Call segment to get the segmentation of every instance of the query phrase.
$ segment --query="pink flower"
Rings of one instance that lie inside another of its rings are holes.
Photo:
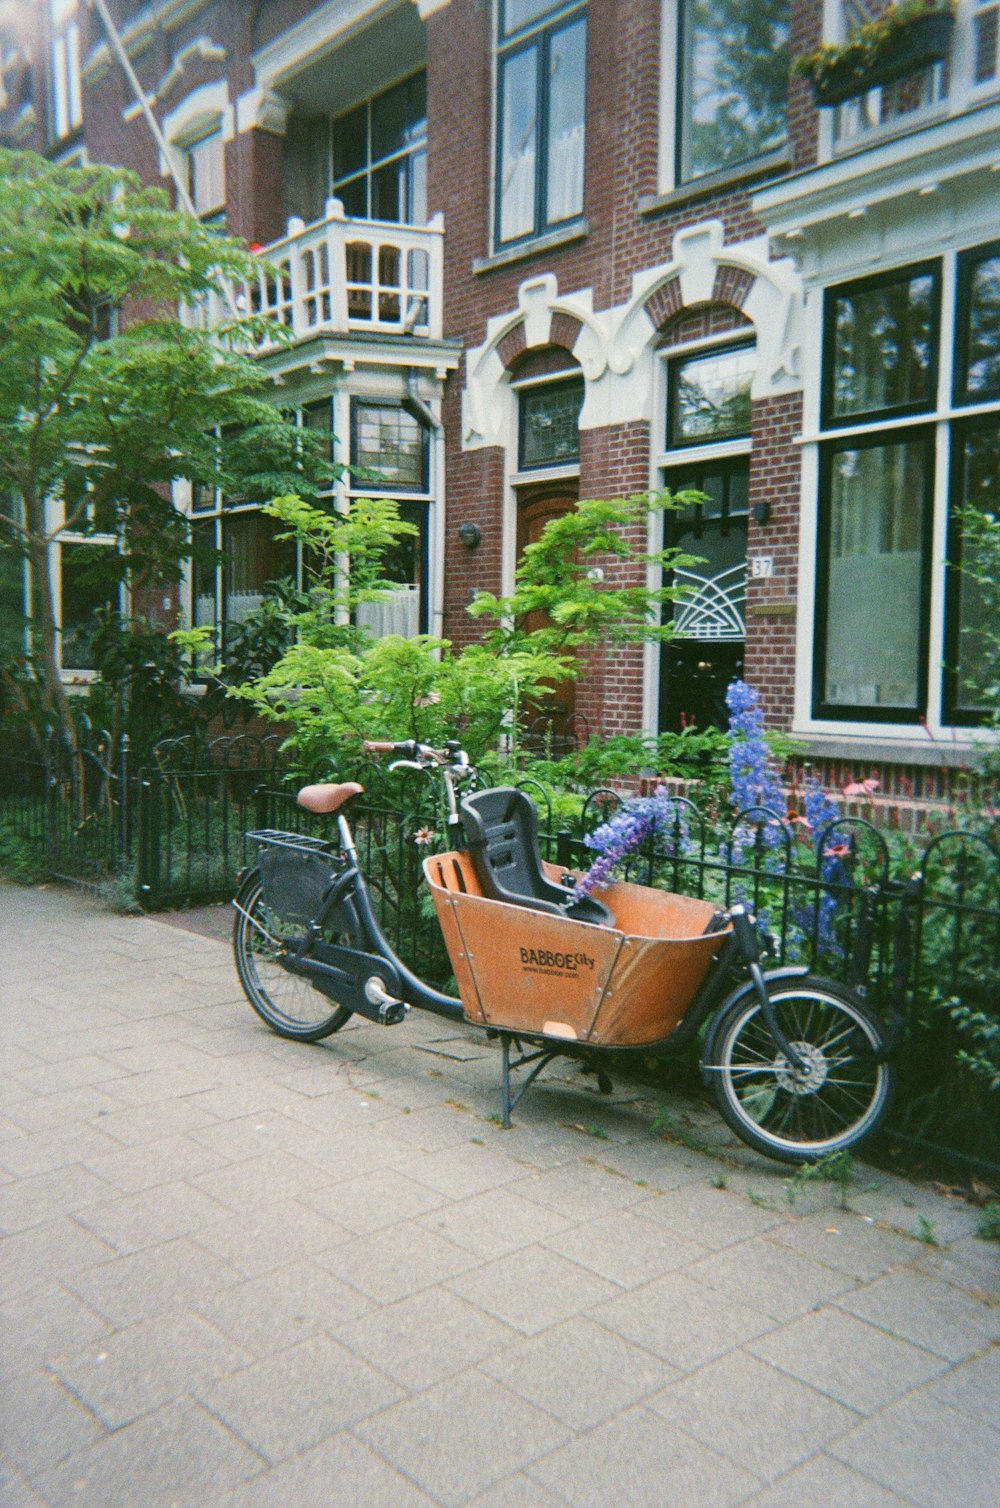
[[[425,826],[418,829],[413,836],[413,841],[416,846],[429,846],[435,841],[436,835],[433,829]]]
[[[824,851],[824,857],[830,858],[841,859],[848,857],[850,853],[850,848],[848,844],[844,842],[838,842],[830,845]]]
[[[870,796],[879,789],[879,780],[874,777],[870,777],[860,782],[852,782],[842,788],[842,793],[845,797],[854,798],[865,798]]]

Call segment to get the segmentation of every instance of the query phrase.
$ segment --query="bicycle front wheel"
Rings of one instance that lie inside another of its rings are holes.
[[[726,1122],[747,1144],[770,1158],[791,1163],[807,1162],[857,1146],[877,1129],[889,1107],[896,1073],[889,1063],[877,1060],[881,1039],[876,1019],[868,1007],[841,986],[815,975],[769,985],[768,994],[780,1027],[805,1064],[797,1070],[777,1046],[764,1021],[755,992],[744,992],[726,1009],[714,1032],[708,1066],[717,1103]]]
[[[271,1029],[281,1036],[297,1041],[312,1042],[325,1038],[340,1029],[351,1018],[352,1010],[338,1005],[331,1012],[331,1001],[303,978],[288,972],[280,963],[282,944],[301,937],[303,929],[281,922],[265,904],[260,873],[255,868],[245,879],[237,895],[233,937],[234,955],[240,982],[252,1007]],[[324,934],[325,941],[353,946],[353,940],[345,934]]]

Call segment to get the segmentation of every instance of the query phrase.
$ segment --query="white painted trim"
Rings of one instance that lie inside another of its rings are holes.
[[[679,58],[678,50],[679,32],[679,0],[662,0],[661,11],[659,113],[657,185],[659,193],[669,193],[677,186],[676,177]]]

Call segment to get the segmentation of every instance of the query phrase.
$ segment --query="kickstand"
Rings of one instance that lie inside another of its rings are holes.
[[[510,1051],[511,1037],[504,1033],[501,1038],[502,1056],[502,1123],[504,1128],[509,1129],[511,1125],[511,1112],[515,1108],[531,1085],[547,1064],[559,1055],[559,1050],[543,1049],[530,1053],[521,1052],[521,1056],[511,1062]],[[511,1072],[530,1064],[535,1064],[516,1093],[511,1097]],[[520,1052],[520,1042],[516,1044]]]

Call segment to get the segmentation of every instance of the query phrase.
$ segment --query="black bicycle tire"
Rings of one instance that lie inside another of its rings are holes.
[[[856,1084],[830,1076],[831,1055],[824,1055],[821,1045],[811,1044],[817,1079],[822,1071],[826,1076],[814,1091],[790,1092],[791,1070],[768,1033],[753,991],[744,991],[726,1006],[712,1030],[708,1068],[717,1106],[726,1123],[748,1146],[774,1160],[792,1164],[810,1163],[826,1155],[858,1148],[876,1132],[891,1107],[896,1075],[892,1063],[878,1058],[882,1037],[877,1017],[868,1005],[846,987],[816,974],[775,982],[768,993],[783,1030],[795,1046],[806,1040],[801,1021],[796,1023],[782,1007],[796,997],[841,1012],[844,1044],[836,1061],[838,1075],[849,1073],[852,1068],[862,1076]],[[827,1102],[848,1104],[852,1095],[865,1098],[863,1110],[839,1134],[797,1137],[790,1132],[779,1133],[760,1123],[748,1107],[755,1074],[761,1082],[756,1091],[763,1104],[771,1089],[762,1089],[770,1074],[774,1081],[774,1102],[784,1105],[787,1120],[803,1119],[802,1106],[820,1104],[819,1097],[829,1085]],[[742,1069],[743,1096],[734,1082],[733,1049],[741,1036],[749,1037],[755,1032],[761,1067],[755,1069],[753,1057]],[[864,1039],[849,1052],[851,1040],[859,1031]]]
[[[254,869],[245,877],[236,897],[236,908],[233,930],[233,950],[237,973],[250,1005],[270,1029],[283,1038],[303,1042],[317,1042],[337,1032],[351,1019],[353,1013],[348,1007],[338,1006],[323,1020],[308,1026],[295,1027],[270,999],[248,958],[247,942],[253,928],[248,916],[253,918],[262,898],[262,883],[259,869]]]

